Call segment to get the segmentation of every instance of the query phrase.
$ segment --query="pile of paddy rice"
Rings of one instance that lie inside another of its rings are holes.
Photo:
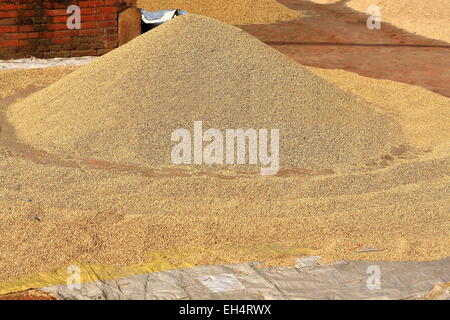
[[[185,128],[193,132],[193,121],[203,121],[203,128],[232,129],[280,129],[280,163],[282,168],[330,169],[352,167],[388,155],[403,142],[400,127],[391,117],[372,111],[366,103],[362,103],[308,71],[303,67],[239,29],[202,16],[186,15],[175,19],[139,37],[125,45],[81,68],[41,91],[13,105],[8,111],[8,119],[14,127],[18,139],[38,149],[79,159],[93,158],[117,163],[142,166],[171,166],[171,151],[175,143],[171,141],[171,133],[178,128]],[[238,168],[248,170],[260,170],[253,165]]]
[[[0,99],[15,95],[23,90],[29,89],[32,90],[36,88],[44,87],[68,74],[77,68],[76,66],[69,66],[71,67],[60,68],[54,67],[43,70],[38,68],[34,69],[25,69],[19,72],[15,70],[6,70],[2,71],[0,81]]]
[[[450,117],[450,99],[444,96],[435,94],[424,88],[411,86],[403,83],[386,80],[374,80],[370,78],[359,77],[355,74],[341,70],[331,70],[312,68],[308,67],[309,70],[337,86],[343,90],[352,93],[365,100],[382,113],[392,115],[402,128],[402,132],[408,143],[417,147],[422,150],[431,150],[448,152],[450,145],[450,132],[448,124]],[[377,85],[377,90],[372,89],[375,81]]]
[[[309,103],[317,103],[308,90],[325,99],[335,93],[350,104],[342,111],[348,116],[357,107],[364,111],[363,123],[372,117],[393,118],[399,126],[406,142],[425,150],[405,156],[399,147],[374,161],[369,170],[320,173],[306,170],[298,171],[294,174],[262,178],[258,175],[236,173],[225,176],[211,175],[209,170],[188,177],[175,170],[164,171],[165,175],[148,176],[127,166],[111,170],[97,162],[63,162],[50,155],[15,144],[14,137],[8,136],[8,123],[0,122],[0,274],[0,293],[12,292],[9,280],[62,268],[64,276],[67,266],[75,264],[95,264],[125,266],[153,261],[164,267],[186,267],[190,265],[221,264],[259,261],[274,265],[291,264],[301,255],[319,255],[325,262],[346,259],[357,260],[426,261],[450,256],[450,178],[449,133],[445,126],[449,118],[450,99],[417,87],[388,81],[370,79],[340,70],[307,69],[326,80],[319,79],[264,47],[254,46],[254,40],[247,39],[231,47],[207,46],[196,38],[200,45],[196,56],[217,49],[225,66],[231,66],[227,54],[239,65],[234,81],[241,79],[243,70],[249,72],[247,54],[256,59],[253,70],[237,88],[224,80],[228,94],[221,102],[226,102],[246,89],[249,97],[258,98],[251,90],[268,80],[276,95],[280,87],[269,77],[258,77],[258,72],[265,69],[257,57],[274,60],[282,71],[296,69],[296,88],[289,87],[273,69],[271,75],[292,91],[292,95],[280,94],[276,98],[288,103],[275,110],[291,117],[289,102],[299,89]],[[72,118],[77,109],[81,127],[90,128],[88,111],[93,118],[91,146],[103,134],[94,130],[104,127],[113,132],[113,116],[119,119],[118,127],[147,135],[146,131],[134,131],[139,122],[124,122],[124,109],[148,120],[148,113],[162,114],[146,94],[162,99],[141,82],[156,77],[163,85],[150,80],[151,86],[170,94],[160,108],[182,102],[181,93],[166,85],[171,81],[181,83],[191,81],[187,95],[191,100],[208,88],[200,77],[196,83],[186,70],[192,62],[191,72],[198,76],[198,64],[209,70],[209,62],[221,72],[225,71],[211,52],[201,65],[191,53],[193,46],[177,51],[178,57],[187,55],[191,62],[184,65],[177,60],[156,70],[151,54],[157,53],[164,63],[170,62],[171,52],[152,48],[143,37],[116,55],[112,54],[98,64],[90,64],[96,84],[88,78],[88,70],[83,66],[64,78],[72,69],[13,70],[0,72],[0,85],[13,95],[27,95],[28,90],[63,78],[43,91],[11,105],[9,97],[0,101],[0,120],[9,108],[9,115],[19,114],[29,126],[32,138],[36,121],[43,130],[42,145],[48,148],[52,135],[42,122],[50,121],[57,146],[64,147],[58,133],[76,140],[76,126],[69,121],[70,130],[63,130],[65,112]],[[324,120],[322,113],[329,114],[340,104],[315,107],[304,103],[297,106],[296,112],[314,112],[300,125],[304,130]],[[125,85],[125,81],[137,82],[139,93],[147,99],[145,104],[134,107],[136,89]],[[97,101],[107,99],[99,108],[87,109],[83,101]],[[123,56],[124,52],[141,62],[139,69]],[[241,59],[236,59],[234,50],[249,43],[255,54],[247,47],[238,52]],[[149,70],[138,54],[148,51]],[[340,116],[327,120],[327,125],[340,125]],[[234,110],[249,121],[246,109]],[[130,96],[123,96],[113,90],[130,90]],[[83,154],[86,142],[84,137],[77,152]],[[360,125],[351,123],[354,134],[361,131]],[[106,95],[96,90],[96,86],[108,90]],[[273,90],[265,86],[264,98]],[[171,71],[164,77],[160,75],[163,69]],[[66,85],[60,96],[54,92]],[[248,87],[246,82],[255,81],[255,87]],[[79,86],[82,81],[87,81],[90,87]],[[211,86],[216,90],[219,86],[212,80]],[[113,104],[117,114],[107,109]],[[162,127],[148,128],[157,133]],[[110,79],[118,88],[107,85]],[[181,26],[174,31],[183,35]],[[110,152],[103,146],[99,153]],[[59,101],[55,103],[41,92]],[[95,92],[101,96],[90,99]],[[25,125],[21,131],[28,136]],[[76,96],[81,102],[72,103]],[[84,91],[72,93],[73,88]],[[191,34],[197,29],[188,27]],[[238,39],[244,34],[234,33]],[[67,79],[77,80],[71,85]],[[37,137],[32,144],[40,144]],[[329,83],[348,93],[343,93]],[[20,107],[28,111],[20,113]]]
[[[431,1],[415,0],[351,0],[345,4],[356,10],[363,12],[367,12],[367,8],[372,5],[376,5],[380,7],[381,11],[381,16],[382,22],[387,22],[413,33],[434,39],[445,41],[450,43],[450,1],[446,0],[435,0]]]
[[[280,4],[274,0],[181,0],[138,0],[137,6],[148,11],[155,11],[167,9],[182,9],[194,14],[207,16],[229,24],[254,24],[273,23],[281,21],[287,21],[296,19],[300,17],[300,13],[289,9]]]
[[[149,177],[132,171],[105,170],[97,166],[74,166],[45,160],[42,153],[23,154],[11,145],[0,124],[0,149],[5,147],[6,153],[0,152],[0,273],[0,294],[25,289],[9,286],[9,280],[61,268],[64,276],[68,265],[77,264],[95,264],[125,266],[154,261],[159,265],[173,267],[260,261],[272,265],[291,264],[301,255],[320,255],[323,261],[350,260],[428,261],[450,256],[449,176],[450,160],[448,149],[436,152],[446,133],[442,131],[442,122],[449,119],[450,99],[414,86],[366,78],[340,70],[309,69],[334,83],[339,87],[368,101],[378,101],[376,108],[397,118],[402,127],[416,126],[426,137],[426,142],[406,129],[408,141],[425,143],[434,149],[429,153],[408,160],[396,155],[393,159],[379,159],[380,165],[369,172],[327,175],[316,175],[306,171],[293,176],[262,178],[258,176],[239,175],[226,179],[204,175],[185,177],[174,172],[162,178]],[[28,70],[0,71],[0,83],[18,95],[22,89],[21,80],[30,76]],[[31,73],[38,84],[48,84],[70,70],[66,68],[49,68]],[[8,103],[0,99],[0,117]],[[55,278],[53,273],[47,277],[37,276],[33,279]],[[39,287],[39,282],[33,282],[29,287]],[[12,282],[27,287],[27,282]],[[428,115],[431,106],[434,114]]]

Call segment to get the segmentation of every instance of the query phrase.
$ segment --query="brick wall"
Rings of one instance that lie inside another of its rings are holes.
[[[77,1],[65,0],[0,0],[0,59],[6,59],[32,56],[40,58],[69,57],[92,55],[100,55],[112,50],[118,46],[118,13],[135,4],[135,0],[81,0]],[[78,5],[81,9],[81,29],[68,29],[66,22],[69,17],[66,9],[71,5]]]

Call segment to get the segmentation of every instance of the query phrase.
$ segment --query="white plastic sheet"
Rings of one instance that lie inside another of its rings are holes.
[[[431,262],[392,262],[370,261],[344,261],[329,265],[321,265],[316,258],[300,259],[295,267],[259,268],[257,263],[216,266],[204,266],[139,275],[105,281],[96,281],[84,284],[78,289],[69,289],[65,284],[44,288],[44,291],[59,299],[230,299],[450,299],[449,291],[450,279],[450,258]],[[379,287],[372,285],[374,275],[379,277]],[[379,270],[378,274],[372,270]]]

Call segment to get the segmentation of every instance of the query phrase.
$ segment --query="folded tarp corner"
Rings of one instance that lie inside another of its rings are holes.
[[[152,25],[156,26],[164,23],[178,16],[188,14],[186,11],[178,9],[170,10],[164,10],[153,12],[149,12],[145,10],[141,9],[142,16],[142,20],[145,24]]]

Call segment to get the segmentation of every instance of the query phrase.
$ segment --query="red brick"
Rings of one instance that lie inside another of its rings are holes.
[[[5,55],[21,57],[31,54],[38,57],[100,55],[110,51],[118,46],[118,29],[117,12],[127,7],[120,4],[122,0],[98,0],[44,1],[39,0],[13,1],[0,0],[0,55],[2,59]],[[66,10],[69,4],[76,4],[81,7],[82,21],[80,30],[68,30],[66,23],[69,15]],[[23,4],[16,5],[22,1]]]
[[[95,41],[96,37],[89,36],[85,36],[83,37],[79,37],[78,39],[80,43],[96,42]]]
[[[63,15],[66,16],[68,15],[66,10],[58,9],[50,9],[45,11],[44,14],[48,16],[59,16]]]
[[[104,2],[106,6],[117,6],[121,3],[119,2],[123,2],[124,1],[111,0],[105,0]],[[132,3],[136,4],[137,0],[125,0],[125,2],[129,2],[130,3],[129,5],[133,4]]]
[[[73,39],[69,38],[60,38],[58,39],[52,39],[52,42],[55,44],[62,44],[71,43],[69,42]]]
[[[0,57],[4,57],[3,58],[7,56],[9,57],[9,54],[14,52],[17,49],[14,47],[2,47],[0,44]],[[0,42],[1,44],[1,40]]]
[[[50,31],[63,30],[68,30],[67,25],[65,24],[51,24],[53,25],[49,25],[47,29]]]
[[[32,46],[23,46],[21,47],[17,47],[15,48],[15,52],[20,53],[30,53],[35,52],[35,48]],[[23,55],[22,56],[23,58]]]
[[[94,8],[105,4],[105,1],[100,1],[96,0],[98,1],[80,1],[79,6],[82,7],[89,7]]]
[[[46,59],[59,57],[63,57],[67,58],[71,56],[71,53],[68,51],[51,51],[49,52],[45,52],[43,55],[44,58]]]
[[[4,36],[5,40],[27,39],[28,38],[27,33],[5,33]]]
[[[99,21],[98,23],[97,21],[97,26],[100,28],[113,27],[117,27],[118,24],[117,21]]]
[[[109,49],[101,49],[97,50],[97,55],[102,55],[107,53],[111,51],[112,50],[114,49],[111,48]]]
[[[86,50],[93,49],[93,44],[91,43],[85,43],[77,45],[76,49],[79,50]]]
[[[25,10],[27,11],[22,11],[20,14],[21,16],[26,17],[33,17],[38,16],[38,15],[35,10]]]
[[[19,26],[19,30],[17,31],[22,32],[30,32],[34,30],[34,26],[32,25],[22,25],[24,26]]]
[[[79,35],[82,36],[95,36],[103,34],[103,31],[100,29],[88,29],[84,30],[79,30]]]
[[[69,51],[59,51],[56,53],[58,57],[70,58],[69,57],[71,56],[71,52]]]
[[[18,40],[11,40],[7,41],[0,41],[0,47],[14,47],[18,46]]]
[[[56,38],[62,38],[76,36],[78,35],[78,30],[64,30],[62,31],[54,31],[53,33],[53,37]]]
[[[27,3],[17,4],[18,1],[16,1],[15,8],[17,10],[22,10],[33,9],[34,7],[35,6],[31,3]]]
[[[27,33],[28,40],[29,39],[34,39],[39,37],[39,33],[37,32],[30,32],[32,33]]]
[[[72,57],[89,56],[95,56],[97,54],[97,50],[76,50],[78,51],[73,51],[71,54]]]
[[[97,23],[93,21],[91,22],[82,22],[81,25],[81,29],[93,29],[97,28]]]
[[[58,44],[50,44],[52,45],[48,45],[49,49],[49,51],[58,51],[62,50],[62,46]]]
[[[17,8],[18,7],[14,4],[2,3],[0,3],[0,10],[16,10]]]
[[[47,2],[43,4],[43,7],[47,9],[68,9],[66,8],[70,5],[66,3],[65,4],[62,0],[62,3],[54,2]]]
[[[49,39],[53,38],[53,32],[45,31],[43,32],[39,32],[39,38]]]
[[[36,48],[36,50],[40,52],[44,52],[49,51],[48,45],[41,45]]]
[[[116,7],[98,7],[97,9],[97,13],[116,13],[118,11]]]
[[[47,45],[49,45],[51,43],[50,39],[36,38],[38,39],[30,39],[29,41],[37,46],[42,45],[42,46]]]
[[[68,19],[68,16],[55,16],[51,19],[53,19],[53,23],[66,23]]]
[[[18,27],[16,26],[0,26],[0,33],[7,32],[18,32]]]
[[[0,11],[0,18],[13,18],[18,16],[18,15],[17,11]]]
[[[104,48],[116,48],[118,45],[118,41],[106,41],[104,44]]]
[[[116,34],[112,34],[114,35],[105,35],[98,37],[100,40],[107,41],[117,41],[118,39],[118,35]]]
[[[43,16],[39,17],[33,17],[31,18],[32,22],[32,24],[46,24],[51,21],[50,20],[47,16]]]
[[[110,14],[98,14],[92,15],[82,16],[82,21],[107,21],[116,20],[117,18],[117,13],[112,13]]]
[[[95,14],[96,12],[96,8],[81,8],[81,13],[82,15]]]
[[[105,46],[103,42],[99,41],[95,42],[97,41],[92,41],[92,48],[97,49],[103,49]]]
[[[76,45],[71,42],[66,44],[61,44],[62,50],[73,50],[77,49],[77,45]]]
[[[114,14],[103,14],[101,18],[101,20],[105,21],[106,20],[115,20],[117,19],[117,15],[116,13]]]
[[[89,15],[87,16],[82,16],[82,21],[99,21],[103,20],[102,17],[104,15]]]
[[[0,25],[13,25],[17,24],[18,21],[17,18],[3,18],[1,19],[0,20]]]
[[[105,0],[104,2],[103,0],[104,6],[116,6],[114,7],[118,6],[118,4],[122,1],[112,0]]]
[[[104,30],[104,34],[109,35],[114,34],[118,34],[118,28],[116,27],[112,27],[114,28],[105,28]]]
[[[26,40],[17,40],[18,42],[17,46],[28,46],[30,43]]]

